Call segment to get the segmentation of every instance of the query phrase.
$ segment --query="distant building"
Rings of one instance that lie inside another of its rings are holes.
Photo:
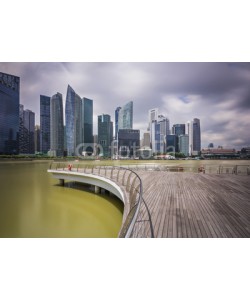
[[[39,125],[35,125],[35,153],[41,152],[40,151],[40,127]]]
[[[82,109],[83,115],[82,113],[83,125],[83,143],[93,144],[93,100],[83,97],[82,100]]]
[[[121,109],[121,107],[117,107],[115,111],[115,138],[117,141],[118,135],[118,128],[119,116],[119,112]]]
[[[193,121],[193,153],[194,151],[197,156],[201,150],[201,135],[200,124],[200,120],[198,118],[194,118]]]
[[[19,113],[20,91],[20,78],[16,76],[0,72],[0,154],[6,154],[10,155],[19,153]]]
[[[23,123],[25,135],[24,136],[24,145],[25,145],[22,153],[27,154],[34,154],[35,152],[35,113],[30,110],[26,109],[27,110],[23,110]]]
[[[201,156],[208,159],[208,158],[212,159],[235,158],[239,156],[236,151],[235,149],[231,149],[217,148],[210,148],[206,149],[202,149],[201,152]]]
[[[55,156],[63,156],[64,154],[64,134],[63,113],[63,103],[62,94],[58,93],[51,97],[50,112],[50,150],[52,155]]]
[[[183,153],[186,156],[190,155],[189,154],[189,136],[184,134],[183,135],[179,135],[178,140],[179,148],[179,152]]]
[[[214,144],[213,143],[209,143],[208,146],[208,148],[214,148]]]
[[[153,121],[157,121],[158,119],[158,114],[159,116],[158,109],[159,108],[152,108],[154,109],[150,109],[148,112],[148,131],[150,131],[151,125],[151,124]]]
[[[134,102],[130,101],[119,110],[118,115],[118,131],[121,129],[132,129],[133,127],[133,103]]]
[[[150,133],[148,132],[146,132],[143,134],[142,147],[146,147],[150,148]]]
[[[110,115],[106,115],[104,114],[98,116],[98,144],[100,145],[100,149],[102,149],[102,153],[99,153],[99,155],[106,157],[111,157],[111,143],[113,139],[113,123],[111,120],[111,119]]]
[[[140,147],[140,130],[128,129],[119,129],[118,136],[118,144],[119,154],[120,158],[127,158],[131,157],[135,158],[136,157],[137,151]]]
[[[40,151],[45,154],[50,150],[50,97],[44,95],[40,95]]]
[[[178,136],[173,134],[170,134],[166,136],[167,151],[168,153],[171,152],[177,152],[176,150],[178,146]]]
[[[155,154],[159,152],[164,154],[167,150],[167,146],[166,137],[169,133],[170,135],[169,123],[169,119],[162,115],[159,115],[157,119],[152,121],[150,127],[150,137],[151,145],[152,149]]]
[[[70,156],[74,156],[82,153],[82,149],[79,149],[79,153],[75,153],[77,152],[77,147],[84,142],[83,141],[83,131],[82,108],[83,110],[82,104],[82,100],[79,95],[77,95],[70,85],[68,85],[67,92],[65,110],[66,131],[67,149],[67,155]]]
[[[176,152],[181,152],[180,149],[179,140],[179,136],[181,135],[185,135],[185,124],[174,124],[172,127],[172,134],[174,134],[178,136],[178,142]]]

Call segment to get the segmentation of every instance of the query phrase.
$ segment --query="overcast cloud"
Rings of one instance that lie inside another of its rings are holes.
[[[30,109],[36,113],[36,124],[40,123],[39,99],[41,94],[51,96],[58,92],[62,93],[65,103],[67,86],[69,83],[79,96],[94,99],[94,133],[97,133],[97,115],[104,113],[110,114],[114,122],[114,112],[117,106],[122,106],[132,100],[134,104],[134,129],[140,129],[142,133],[146,131],[148,120],[148,109],[158,107],[160,113],[166,115],[170,120],[170,124],[183,123],[194,118],[199,118],[201,122],[202,147],[207,147],[208,143],[213,142],[216,146],[233,147],[237,149],[246,146],[250,146],[250,63],[0,63],[0,71],[21,77],[21,94],[20,101],[26,109]]]

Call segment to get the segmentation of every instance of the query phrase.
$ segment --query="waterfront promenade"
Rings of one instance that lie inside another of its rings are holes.
[[[76,168],[72,170],[81,173],[91,173],[103,177],[109,178],[122,188],[128,199],[125,204],[123,224],[130,223],[138,207],[138,213],[129,237],[152,237],[152,228],[154,237],[163,238],[241,238],[250,237],[250,175],[237,175],[233,172],[229,173],[213,174],[186,172],[181,169],[170,172],[153,169],[147,169],[139,168],[135,170],[137,176],[124,169],[108,167],[92,168]],[[129,221],[127,218],[131,210],[135,210],[131,215]],[[143,199],[144,205],[138,200]],[[141,182],[141,188],[138,179],[139,177]],[[137,197],[141,194],[142,197]]]

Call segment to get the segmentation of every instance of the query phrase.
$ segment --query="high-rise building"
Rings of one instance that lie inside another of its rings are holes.
[[[201,137],[200,124],[200,120],[196,118],[195,117],[192,121],[188,121],[186,124],[186,134],[190,135],[189,136],[189,154],[190,156],[194,155],[198,155],[201,149]]]
[[[35,125],[35,153],[40,152],[40,127],[39,125]]]
[[[167,150],[166,135],[170,134],[169,123],[169,119],[162,115],[158,115],[157,120],[152,120],[151,124],[150,125],[150,135],[151,145],[153,153],[165,153]]]
[[[24,126],[24,106],[21,104],[19,104],[19,152],[20,154],[27,153],[28,153],[28,128],[27,130]]]
[[[179,136],[179,152],[183,153],[186,156],[190,155],[189,154],[189,136],[184,134],[180,135]]]
[[[67,155],[70,156],[74,156],[80,154],[81,154],[82,150],[77,147],[80,147],[83,142],[83,124],[82,115],[83,115],[82,111],[83,109],[82,104],[82,100],[79,95],[78,96],[69,84],[67,90],[67,91],[65,111],[66,131],[67,147]]]
[[[134,102],[130,101],[119,110],[118,125],[118,131],[121,129],[132,129],[133,127],[133,103]]]
[[[177,149],[178,141],[178,136],[174,134],[170,134],[166,136],[167,152],[177,152],[176,149]]]
[[[83,143],[92,144],[93,142],[93,100],[83,97],[82,102],[82,110],[83,128]]]
[[[58,93],[54,95],[53,95],[51,99],[50,106],[50,150],[52,155],[53,153],[53,156],[63,156],[64,152],[64,134],[63,113],[63,103],[62,94]]]
[[[110,157],[111,155],[111,143],[113,139],[113,123],[111,120],[111,119],[110,115],[106,115],[104,114],[98,116],[98,144],[100,145],[103,152],[99,154],[105,157]]]
[[[20,78],[16,76],[0,72],[0,154],[19,154],[19,113],[20,91]]]
[[[186,123],[185,130],[186,135],[190,136],[189,137],[189,156],[192,156],[193,150],[193,121],[189,121]]]
[[[198,155],[201,150],[201,137],[200,124],[200,120],[198,118],[194,118],[193,121],[193,149],[194,155]]]
[[[119,112],[121,109],[121,107],[117,107],[115,111],[115,140],[117,140],[118,136],[118,128],[119,116]]]
[[[119,156],[122,157],[136,157],[136,153],[137,151],[140,147],[140,130],[128,129],[119,129],[118,136],[118,140]]]
[[[23,123],[25,135],[24,138],[25,142],[24,143],[25,145],[24,152],[21,153],[30,154],[34,154],[35,152],[35,113],[28,109],[24,110],[23,111]]]
[[[50,150],[50,97],[44,95],[40,95],[40,151],[45,154]]]
[[[148,120],[149,124],[148,127],[148,131],[150,131],[152,121],[157,121],[158,119],[158,114],[159,116],[158,109],[159,108],[153,108],[155,109],[150,109],[148,113]]]
[[[143,135],[142,145],[140,146],[145,147],[149,147],[150,149],[150,133],[149,132],[145,132]]]
[[[185,135],[185,124],[174,124],[172,128],[172,134],[174,134],[178,136],[179,137],[181,135]],[[176,152],[180,152],[179,138],[178,137],[178,142]]]

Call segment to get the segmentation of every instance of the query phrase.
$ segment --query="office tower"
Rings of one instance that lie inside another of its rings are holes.
[[[40,152],[40,127],[39,125],[35,125],[35,153]]]
[[[35,113],[30,110],[26,109],[27,110],[23,110],[23,123],[25,135],[24,136],[24,143],[25,145],[24,152],[21,153],[30,154],[34,154],[35,152]]]
[[[50,150],[50,97],[44,95],[40,95],[40,151],[45,154]]]
[[[159,116],[158,109],[159,108],[153,108],[155,109],[150,109],[148,112],[148,120],[149,124],[148,127],[148,131],[150,131],[150,129],[152,121],[157,121],[158,119],[158,114]]]
[[[168,135],[166,136],[167,152],[177,152],[176,149],[177,149],[178,141],[178,136],[173,134]]]
[[[143,135],[142,147],[149,147],[150,149],[150,133],[149,132],[145,132]]]
[[[62,94],[58,93],[51,97],[50,108],[50,147],[51,155],[56,156],[63,156],[64,152],[64,135],[63,114],[63,103]]]
[[[136,152],[140,147],[140,130],[126,129],[119,129],[118,136],[118,140],[119,156],[128,158],[129,157],[136,157]]]
[[[186,156],[190,155],[189,154],[189,136],[185,134],[181,134],[183,135],[179,135],[179,152],[183,153]]]
[[[208,146],[208,148],[214,148],[214,144],[213,143],[209,143]]]
[[[19,154],[19,113],[20,91],[20,78],[16,76],[0,72],[0,154]]]
[[[20,154],[24,153],[28,153],[28,131],[24,126],[24,106],[21,104],[19,104],[19,152]]]
[[[118,136],[118,128],[119,116],[119,112],[121,109],[121,107],[117,107],[115,111],[115,140],[117,140]]]
[[[185,130],[186,135],[190,136],[189,137],[189,156],[192,156],[193,150],[193,121],[189,121],[186,123]]]
[[[178,136],[179,137],[181,135],[185,135],[185,124],[174,124],[172,128],[172,134],[174,134]],[[178,142],[176,152],[180,152],[179,140],[178,138]]]
[[[133,103],[134,102],[130,101],[119,110],[118,125],[118,131],[121,129],[132,129],[133,127]]]
[[[198,118],[194,118],[193,121],[193,153],[194,155],[198,155],[201,150],[201,137],[200,124],[200,120]]]
[[[93,142],[93,100],[83,97],[82,102],[82,111],[83,129],[83,143],[92,144]]]
[[[110,157],[111,155],[111,143],[113,139],[113,122],[111,122],[111,118],[110,115],[106,115],[104,114],[98,116],[98,143],[100,146],[101,151],[103,152],[98,154],[105,157]]]
[[[185,133],[185,124],[174,124],[172,127],[172,134],[179,135],[177,136],[181,135],[184,135]]]
[[[78,148],[83,142],[83,134],[82,105],[82,100],[79,95],[78,96],[69,84],[67,90],[67,91],[65,111],[66,129],[67,149],[67,155],[69,156],[73,156],[81,154],[82,153],[76,153]]]
[[[162,115],[158,115],[157,120],[153,120],[151,123],[150,128],[151,135],[150,133],[151,146],[154,154],[155,153],[165,153],[167,150],[166,137],[169,133],[170,135],[169,123],[169,119]]]

